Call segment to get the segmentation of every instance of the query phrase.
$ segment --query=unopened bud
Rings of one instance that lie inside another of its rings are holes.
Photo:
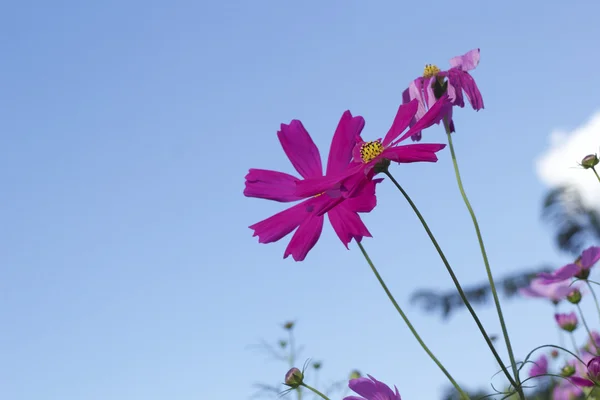
[[[576,288],[568,294],[567,297],[566,297],[569,302],[573,304],[577,304],[581,301],[582,295],[580,291]]]
[[[581,165],[584,169],[588,169],[593,168],[597,165],[598,165],[600,161],[596,154],[592,154],[585,156],[582,160]]]
[[[558,350],[552,350],[551,353],[551,357],[554,359],[558,358],[559,354]]]
[[[350,374],[349,378],[350,380],[355,379],[361,378],[362,376],[362,374],[357,370],[353,370]]]
[[[287,322],[283,325],[284,329],[289,330],[293,329],[294,325],[294,321],[289,321]]]
[[[320,369],[322,365],[322,363],[317,361],[318,362],[313,362],[312,367],[316,370]]]
[[[279,341],[279,345],[283,350],[287,345],[287,341],[283,340],[281,340]]]
[[[573,365],[569,364],[566,364],[561,370],[561,376],[565,377],[569,377],[573,375],[575,372],[575,368]]]
[[[297,368],[293,367],[295,368],[292,368],[286,373],[285,378],[285,385],[286,385],[292,388],[296,388],[302,385],[304,376],[302,372]]]

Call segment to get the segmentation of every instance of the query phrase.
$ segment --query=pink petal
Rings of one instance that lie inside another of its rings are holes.
[[[308,253],[314,246],[317,242],[321,234],[323,226],[324,218],[323,216],[318,216],[311,213],[309,217],[302,222],[297,230],[294,234],[284,253],[284,258],[287,258],[291,254],[295,261],[303,261]]]
[[[573,277],[581,271],[581,269],[578,265],[574,264],[568,264],[551,273],[542,273],[538,274],[538,277],[543,279],[542,282],[546,284],[551,283],[562,281],[566,280]]]
[[[448,113],[452,106],[447,94],[444,94],[425,114],[421,119],[416,122],[408,131],[392,144],[393,146],[418,132],[440,122]]]
[[[590,387],[594,386],[594,383],[590,380],[575,376],[569,378],[568,379],[576,385],[582,387]]]
[[[306,219],[310,216],[315,202],[314,198],[311,198],[272,216],[249,227],[250,229],[254,230],[253,236],[259,236],[259,243],[270,243],[275,242],[286,236],[302,223]]]
[[[327,167],[327,174],[340,174],[348,165],[352,158],[352,154],[356,141],[365,125],[365,119],[359,116],[353,117],[350,111],[346,111],[343,115],[337,127],[333,137],[330,149]]]
[[[327,214],[331,224],[342,243],[348,248],[348,245],[352,239],[359,241],[365,236],[370,237],[372,236],[356,212],[349,210],[346,206],[346,202],[343,202],[336,207],[331,209]]]
[[[384,139],[382,143],[385,148],[404,131],[409,125],[411,121],[414,117],[418,109],[419,103],[417,99],[412,99],[409,103],[400,105],[392,125],[389,130]]]
[[[320,194],[329,190],[339,190],[341,182],[348,177],[360,171],[364,168],[364,164],[360,163],[360,164],[357,163],[352,165],[347,169],[336,175],[330,175],[323,177],[310,178],[297,182],[295,194],[303,198]]]
[[[281,129],[277,134],[284,151],[295,168],[302,177],[306,178],[322,176],[322,167],[320,154],[318,149],[310,136],[302,124],[299,120],[292,120],[289,125],[281,124]]]
[[[359,190],[355,196],[347,199],[344,205],[347,209],[355,212],[359,212],[366,213],[371,211],[376,207],[377,201],[375,190],[376,184],[380,183],[384,179],[375,179],[369,181],[361,188]]]
[[[276,171],[257,169],[250,169],[245,178],[246,179],[244,193],[245,196],[272,200],[280,202],[287,202],[301,200],[302,198],[295,195],[296,185],[298,178],[288,174]]]
[[[582,252],[581,259],[581,265],[586,269],[591,268],[594,264],[600,260],[600,247],[592,246]]]
[[[381,157],[400,163],[425,162],[436,162],[438,159],[435,153],[443,149],[447,145],[443,144],[411,144],[409,145],[399,146],[386,149],[382,154]]]
[[[465,71],[471,70],[477,67],[480,59],[480,49],[474,49],[461,56],[457,56],[450,59],[450,63],[451,67],[459,68]]]

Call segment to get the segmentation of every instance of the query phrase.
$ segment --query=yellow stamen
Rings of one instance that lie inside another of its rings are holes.
[[[429,78],[437,75],[440,71],[440,69],[435,65],[431,64],[427,64],[424,69],[423,77],[425,78]]]
[[[377,157],[383,152],[384,148],[380,141],[376,140],[377,141],[372,141],[363,143],[360,149],[360,156],[364,163],[368,163]]]
[[[313,196],[314,198],[315,196],[315,198],[320,196],[324,194],[326,192],[322,192]]]

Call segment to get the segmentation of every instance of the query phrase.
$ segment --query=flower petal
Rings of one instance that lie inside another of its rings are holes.
[[[371,237],[370,233],[358,214],[347,207],[346,202],[342,202],[338,206],[331,209],[327,214],[331,224],[338,237],[347,248],[352,239],[354,239],[359,242],[361,241],[363,237]]]
[[[375,179],[367,182],[363,187],[359,189],[354,197],[348,198],[344,204],[347,209],[356,212],[365,213],[370,212],[374,209],[377,204],[376,191],[376,184],[380,183],[384,179]]]
[[[459,68],[465,71],[471,70],[477,67],[480,59],[480,49],[473,49],[461,56],[457,56],[452,58],[449,62],[452,68],[453,67]]]
[[[250,169],[245,178],[246,179],[244,193],[245,197],[251,197],[267,199],[282,202],[287,202],[300,200],[303,199],[295,194],[297,178],[291,175],[277,171],[258,169]]]
[[[332,190],[333,191],[340,190],[340,183],[345,179],[352,175],[360,172],[364,168],[364,164],[360,163],[357,163],[350,166],[339,174],[334,174],[322,177],[309,178],[304,180],[298,181],[296,184],[296,190],[295,194],[303,198],[320,194],[324,192]]]
[[[575,376],[568,378],[571,382],[578,386],[583,387],[590,387],[594,386],[594,383],[590,380],[583,378]]]
[[[352,158],[352,153],[356,143],[365,124],[364,118],[359,116],[353,117],[350,111],[346,111],[342,116],[334,134],[331,145],[329,155],[326,174],[341,174],[350,162]]]
[[[575,264],[568,264],[551,273],[542,273],[538,274],[538,278],[542,278],[542,283],[547,284],[566,280],[573,277],[581,271],[581,267]]]
[[[314,246],[317,242],[321,234],[323,226],[324,218],[323,216],[318,216],[313,213],[311,213],[309,217],[302,222],[294,234],[284,253],[284,258],[287,258],[291,254],[295,261],[303,261],[308,253]]]
[[[289,125],[281,124],[281,130],[277,132],[278,137],[284,151],[295,168],[301,176],[305,178],[322,176],[322,167],[320,154],[318,149],[310,136],[302,124],[299,120],[292,120]]]
[[[582,266],[586,269],[591,268],[594,264],[600,260],[600,247],[592,246],[582,252],[580,261]]]
[[[400,163],[425,162],[436,162],[438,159],[435,153],[445,148],[446,144],[412,144],[408,145],[393,147],[386,149],[381,155],[381,157]]]
[[[444,94],[425,114],[422,118],[415,123],[409,130],[391,145],[394,145],[419,132],[441,121],[448,113],[452,106],[447,94]]]
[[[388,131],[382,143],[385,148],[404,131],[408,127],[410,123],[413,119],[417,111],[419,106],[419,101],[416,99],[414,99],[409,102],[405,104],[400,105],[392,125]]]
[[[272,216],[248,227],[254,231],[253,236],[259,236],[259,243],[270,243],[275,242],[286,236],[296,228],[306,219],[310,216],[312,211],[315,200],[311,198]]]

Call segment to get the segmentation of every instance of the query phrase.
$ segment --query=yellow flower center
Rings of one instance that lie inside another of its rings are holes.
[[[431,64],[427,64],[424,69],[423,77],[426,78],[430,78],[436,76],[440,71],[440,69],[435,65]]]
[[[377,141],[372,141],[363,143],[360,149],[360,156],[364,163],[368,163],[377,157],[383,152],[384,148],[380,141],[376,140]]]

